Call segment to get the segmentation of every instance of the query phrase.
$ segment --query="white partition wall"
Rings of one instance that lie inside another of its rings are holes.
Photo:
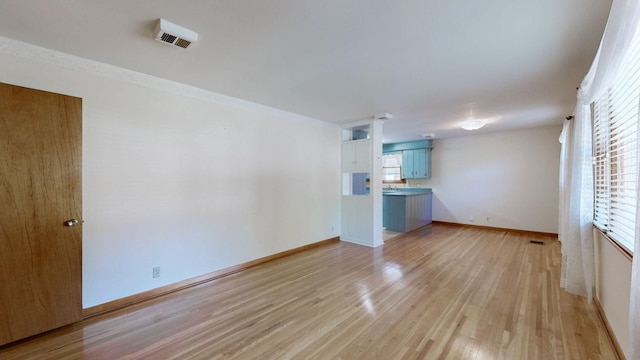
[[[359,122],[348,124],[343,127],[342,159],[341,234],[341,240],[372,247],[383,245],[382,225],[382,120],[367,120]]]

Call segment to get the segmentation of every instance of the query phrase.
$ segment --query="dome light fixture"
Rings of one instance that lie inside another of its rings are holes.
[[[461,128],[467,130],[471,131],[473,130],[477,130],[481,128],[486,125],[487,122],[483,120],[479,120],[475,119],[474,120],[470,120],[465,122],[461,125]]]

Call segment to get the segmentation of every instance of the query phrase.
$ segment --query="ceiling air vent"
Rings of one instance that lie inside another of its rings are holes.
[[[155,31],[157,40],[166,44],[186,48],[198,40],[198,34],[193,31],[172,23],[163,19],[159,19]]]
[[[372,117],[375,119],[380,120],[391,120],[393,117],[393,115],[389,113],[381,113],[380,114],[376,114]]]

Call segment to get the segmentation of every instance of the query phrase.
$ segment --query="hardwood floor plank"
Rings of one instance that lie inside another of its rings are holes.
[[[616,359],[593,305],[560,289],[560,244],[552,236],[438,224],[388,240],[383,247],[372,249],[348,243],[333,243],[272,261],[239,273],[83,321],[0,349],[0,358],[23,359],[415,359]],[[531,244],[529,240],[543,241],[543,245]]]

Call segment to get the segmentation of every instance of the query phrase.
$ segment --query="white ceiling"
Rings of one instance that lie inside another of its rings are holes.
[[[377,0],[134,0],[0,0],[0,35],[18,40],[171,80],[334,123],[345,123],[369,118],[375,113],[390,112],[395,117],[384,124],[384,142],[419,140],[424,133],[435,133],[437,138],[468,135],[458,127],[473,112],[474,117],[489,119],[489,124],[477,132],[487,132],[559,124],[574,109],[576,88],[587,71],[598,47],[611,4],[611,0],[407,0],[399,1]],[[155,22],[161,17],[199,33],[199,41],[186,50],[153,41]]]

